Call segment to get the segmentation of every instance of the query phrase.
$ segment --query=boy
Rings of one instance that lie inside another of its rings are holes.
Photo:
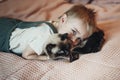
[[[44,59],[42,58],[38,58],[38,56],[39,56],[43,53],[43,49],[44,45],[51,34],[57,33],[63,34],[67,33],[68,34],[67,37],[72,41],[72,45],[75,46],[82,43],[86,39],[94,32],[98,30],[98,29],[96,26],[95,17],[95,13],[90,9],[89,9],[82,5],[76,5],[74,6],[60,17],[58,21],[51,21],[51,23],[45,21],[31,22],[24,22],[20,20],[5,18],[0,18],[0,27],[4,29],[0,29],[1,34],[0,35],[2,36],[0,39],[1,43],[0,44],[0,51],[11,52],[11,51],[15,53],[20,55],[22,52],[22,56],[27,59],[41,59],[46,60],[50,58],[51,57],[45,57]],[[3,36],[6,34],[8,36]]]

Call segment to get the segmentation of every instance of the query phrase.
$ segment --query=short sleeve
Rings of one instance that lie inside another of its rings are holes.
[[[42,53],[43,47],[45,40],[41,37],[43,36],[38,36],[40,37],[37,37],[29,43],[30,47],[39,55]]]
[[[41,29],[37,29],[36,32],[33,33],[34,36],[33,39],[32,38],[29,44],[32,49],[39,55],[43,52],[44,43],[48,40],[49,36],[54,32],[51,33],[52,30],[51,29],[48,25],[44,24],[42,24],[42,26],[41,24],[39,28]]]

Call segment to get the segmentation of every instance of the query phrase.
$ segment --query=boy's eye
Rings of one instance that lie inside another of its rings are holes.
[[[77,33],[76,31],[72,29],[73,36],[74,35],[78,34]]]

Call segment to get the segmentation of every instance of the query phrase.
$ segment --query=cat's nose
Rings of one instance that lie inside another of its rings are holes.
[[[71,48],[71,44],[67,43],[65,44],[60,44],[60,52],[58,53],[63,54],[65,55],[63,56],[67,56],[69,53]]]

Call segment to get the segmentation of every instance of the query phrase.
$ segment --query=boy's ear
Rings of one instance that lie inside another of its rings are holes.
[[[61,18],[61,22],[64,23],[67,21],[67,16],[68,15],[64,14],[63,15]]]

